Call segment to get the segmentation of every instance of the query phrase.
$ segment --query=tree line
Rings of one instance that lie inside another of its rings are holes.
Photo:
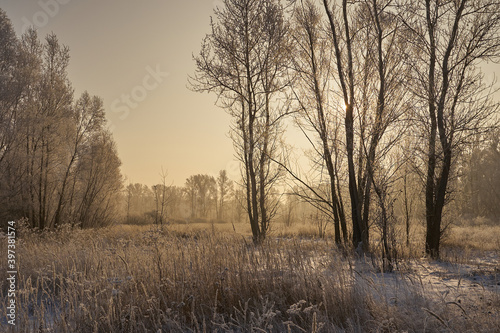
[[[145,224],[152,223],[161,225],[176,222],[184,223],[188,221],[199,221],[203,222],[212,221],[226,221],[239,222],[243,216],[242,207],[243,195],[240,189],[234,186],[234,182],[229,179],[226,170],[221,170],[217,177],[205,174],[193,175],[187,178],[184,186],[167,185],[167,173],[163,171],[160,174],[160,182],[150,187],[146,185],[137,183],[130,184],[126,187],[124,196],[126,209],[125,223],[138,224]]]
[[[426,227],[425,251],[430,257],[438,259],[446,204],[453,199],[458,185],[465,185],[471,197],[480,182],[473,169],[468,180],[464,174],[467,154],[480,154],[491,159],[498,151],[498,140],[490,140],[490,147],[474,148],[474,143],[498,135],[498,103],[494,98],[494,86],[486,81],[479,65],[486,61],[498,61],[500,53],[500,2],[487,0],[420,1],[390,0],[328,1],[224,0],[222,6],[215,8],[210,31],[202,41],[200,53],[193,56],[197,71],[189,79],[191,88],[196,91],[216,93],[218,104],[233,118],[231,133],[237,155],[241,161],[247,213],[255,242],[260,243],[265,237],[277,203],[271,197],[272,189],[285,180],[290,183],[296,195],[330,216],[334,226],[335,243],[370,252],[370,229],[378,227],[383,235],[382,254],[390,262],[392,250],[388,236],[394,223],[395,202],[400,200],[408,223],[413,202],[423,202]],[[293,121],[310,143],[311,148],[307,155],[312,167],[305,172],[296,164],[284,140],[286,119]]]
[[[82,227],[92,227],[110,224],[116,220],[122,187],[121,165],[112,135],[107,129],[102,99],[85,92],[78,98],[74,98],[74,92],[67,75],[67,68],[70,58],[69,49],[60,43],[56,35],[51,34],[41,41],[35,30],[30,29],[20,37],[16,37],[11,23],[4,11],[0,9],[0,38],[2,47],[0,55],[0,215],[3,221],[26,217],[33,228],[52,229],[64,224],[78,225]]]
[[[418,213],[425,217],[426,231],[425,249],[429,257],[438,258],[447,204],[453,201],[455,210],[468,215],[498,217],[498,174],[500,159],[498,108],[493,84],[485,80],[480,65],[485,61],[498,61],[500,52],[500,5],[498,1],[476,0],[438,1],[375,0],[337,1],[224,0],[214,11],[210,33],[203,39],[200,52],[194,58],[197,70],[189,79],[192,90],[214,92],[217,96],[217,102],[232,118],[230,133],[241,168],[241,187],[232,185],[224,171],[217,176],[193,175],[187,179],[184,187],[168,186],[166,173],[162,171],[160,183],[151,187],[134,183],[123,189],[119,160],[113,138],[107,129],[102,100],[85,92],[76,100],[67,75],[70,51],[52,34],[41,41],[33,29],[17,38],[5,13],[0,11],[0,133],[0,215],[5,219],[27,217],[32,227],[47,229],[66,223],[88,227],[105,225],[123,217],[128,221],[145,217],[151,222],[162,224],[173,218],[239,220],[246,214],[255,243],[261,243],[270,231],[272,222],[280,218],[288,225],[294,218],[294,208],[306,203],[315,210],[301,208],[302,214],[316,223],[322,234],[326,224],[332,222],[336,244],[370,252],[370,235],[375,227],[382,236],[380,247],[389,264],[394,250],[390,239],[397,219],[406,225],[406,242],[410,242],[410,223]],[[300,157],[308,160],[309,168],[305,168],[286,141],[287,126],[293,124],[306,138],[311,147]]]

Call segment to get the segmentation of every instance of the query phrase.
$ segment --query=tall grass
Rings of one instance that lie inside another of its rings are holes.
[[[11,332],[334,332],[413,332],[448,331],[495,332],[500,326],[498,299],[482,309],[449,306],[449,301],[434,297],[418,279],[408,279],[403,271],[380,279],[370,261],[341,254],[327,241],[315,239],[285,238],[271,238],[261,246],[253,246],[248,237],[232,232],[219,232],[215,226],[206,230],[121,226],[100,230],[75,230],[65,229],[50,233],[25,232],[18,240],[18,262],[17,320],[15,328],[2,323],[2,331]],[[5,271],[0,273],[0,299],[6,299],[7,286]],[[6,242],[2,241],[1,256],[6,259]],[[1,302],[0,311],[5,314],[6,302]]]

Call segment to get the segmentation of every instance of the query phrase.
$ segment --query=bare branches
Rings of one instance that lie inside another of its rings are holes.
[[[271,199],[272,187],[281,179],[282,173],[269,157],[277,156],[281,140],[281,120],[290,113],[289,102],[278,97],[287,89],[289,82],[286,73],[290,56],[290,45],[287,38],[288,28],[280,2],[273,0],[260,1],[252,0],[226,0],[224,8],[215,10],[216,20],[211,22],[213,32],[205,37],[199,56],[194,57],[197,68],[195,76],[190,78],[191,88],[196,91],[205,91],[217,93],[219,103],[233,117],[232,136],[238,159],[243,162],[243,183],[246,189],[247,210],[255,242],[261,242],[269,229],[269,223],[276,211],[276,202]]]

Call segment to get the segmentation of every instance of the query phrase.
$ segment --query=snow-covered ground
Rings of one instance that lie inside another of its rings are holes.
[[[462,317],[474,318],[480,315],[488,317],[493,321],[498,321],[500,317],[500,264],[498,252],[484,252],[464,259],[459,263],[440,261],[430,261],[426,259],[408,260],[401,262],[393,273],[382,273],[368,260],[358,260],[353,267],[353,286],[365,293],[370,294],[375,302],[379,302],[402,309],[409,309],[413,308],[428,311],[430,315],[446,324],[446,320],[427,308],[446,308],[455,318]]]

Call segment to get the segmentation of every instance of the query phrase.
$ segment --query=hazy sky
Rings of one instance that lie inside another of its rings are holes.
[[[38,28],[40,38],[53,31],[62,43],[70,47],[71,59],[68,72],[77,99],[84,90],[102,97],[122,162],[122,171],[129,181],[152,185],[159,182],[161,167],[169,172],[169,182],[182,186],[186,178],[193,174],[204,173],[215,175],[222,169],[227,169],[233,180],[239,177],[238,164],[234,161],[232,144],[228,134],[230,118],[224,111],[214,106],[215,95],[195,93],[187,89],[187,76],[194,73],[193,53],[198,53],[202,39],[209,30],[209,24],[214,6],[222,4],[219,0],[47,0],[2,0],[0,6],[11,20],[18,35],[31,24]],[[500,67],[496,65],[485,70],[490,78]]]
[[[187,89],[187,76],[195,71],[191,55],[199,51],[201,40],[209,30],[210,15],[218,1],[196,0],[149,0],[145,1],[129,0],[43,0],[39,1],[17,0],[2,0],[0,7],[6,11],[18,35],[30,24],[36,26],[41,38],[53,31],[62,43],[70,47],[71,60],[68,71],[77,98],[85,90],[102,97],[122,162],[122,172],[132,182],[139,182],[149,185],[159,182],[159,175],[162,166],[169,172],[169,180],[178,185],[183,185],[186,178],[192,174],[203,173],[215,174],[221,169],[228,168],[234,177],[238,177],[237,164],[233,160],[233,150],[231,141],[228,137],[229,117],[224,111],[214,106],[215,96],[193,92]]]

